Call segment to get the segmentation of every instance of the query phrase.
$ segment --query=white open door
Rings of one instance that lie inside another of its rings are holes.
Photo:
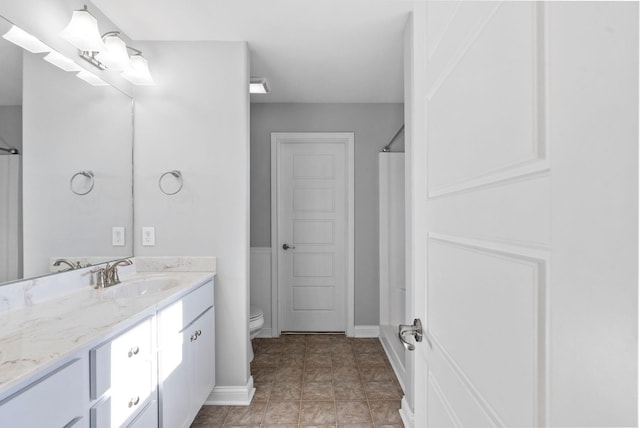
[[[637,365],[638,3],[592,2],[429,2],[417,6],[414,18],[412,126],[409,146],[411,199],[411,266],[415,317],[422,319],[425,335],[414,351],[414,407],[416,428],[574,426],[636,426]]]

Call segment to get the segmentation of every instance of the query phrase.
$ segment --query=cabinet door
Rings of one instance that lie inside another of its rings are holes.
[[[159,313],[158,336],[159,349],[158,354],[159,360],[160,426],[167,428],[187,427],[193,419],[213,388],[214,376],[214,339],[213,282],[209,282],[187,295],[182,299],[165,308]]]
[[[191,409],[193,415],[197,414],[200,408],[211,392],[214,386],[215,376],[215,341],[214,308],[212,307],[205,312],[201,317],[197,319],[187,331],[193,331],[197,336],[196,340],[191,341],[191,352],[193,360],[191,375],[193,380],[192,382]]]
[[[127,428],[158,428],[158,417],[157,400],[151,400],[147,405],[133,421],[129,424]]]
[[[184,426],[186,417],[189,412],[189,382],[190,374],[189,370],[191,366],[189,353],[190,349],[189,337],[182,332],[163,334],[163,345],[159,352],[160,413],[161,417],[160,426],[167,428],[175,428]]]

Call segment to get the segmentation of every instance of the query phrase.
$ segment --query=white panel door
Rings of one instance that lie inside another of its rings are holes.
[[[416,318],[421,317],[426,335],[415,351],[415,427],[636,426],[637,295],[637,118],[638,4],[595,3],[477,2],[429,2],[415,11],[424,15],[414,21],[414,125],[409,145],[412,213],[412,256]]]
[[[277,223],[278,277],[280,304],[281,331],[347,331],[347,294],[348,260],[347,254],[348,232],[347,222],[348,218],[348,148],[345,138],[336,138],[326,134],[274,134],[277,146]]]

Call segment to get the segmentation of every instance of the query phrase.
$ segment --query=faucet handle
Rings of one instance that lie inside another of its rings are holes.
[[[106,284],[106,269],[104,268],[97,268],[90,271],[91,273],[95,273],[96,275],[96,288],[104,288]]]

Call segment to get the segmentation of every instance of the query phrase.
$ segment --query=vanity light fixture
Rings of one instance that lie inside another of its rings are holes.
[[[89,12],[85,4],[83,10],[74,10],[71,20],[67,26],[59,35],[81,51],[90,52],[99,52],[104,51],[105,47],[100,34],[96,18]]]
[[[65,56],[56,51],[52,51],[42,59],[56,66],[65,71],[70,72],[75,72],[82,71],[82,68],[73,61]]]
[[[108,68],[112,70],[122,71],[126,70],[131,66],[126,44],[119,36],[119,32],[115,31],[103,34],[102,39],[106,48],[95,56],[96,59]]]
[[[147,60],[141,55],[141,51],[126,45],[120,36],[118,31],[107,32],[101,36],[99,30],[96,18],[89,13],[86,4],[83,9],[74,11],[68,26],[59,34],[66,40],[79,49],[81,57],[99,69],[106,70],[120,71],[123,78],[136,85],[155,85],[150,73]],[[130,56],[128,50],[134,51],[134,55]]]
[[[268,94],[270,91],[266,78],[252,77],[250,79],[249,92],[252,94]]]
[[[108,84],[103,80],[96,75],[88,71],[84,70],[83,70],[75,75],[79,78],[94,86],[107,86]]]
[[[153,85],[155,84],[149,70],[148,61],[141,55],[141,51],[136,51],[138,53],[130,57],[131,68],[121,73],[121,76],[125,79],[136,85]],[[129,49],[136,50],[131,48]]]
[[[37,38],[18,27],[13,25],[9,31],[2,36],[3,38],[28,51],[32,53],[37,53],[50,52],[52,49],[42,42]]]

